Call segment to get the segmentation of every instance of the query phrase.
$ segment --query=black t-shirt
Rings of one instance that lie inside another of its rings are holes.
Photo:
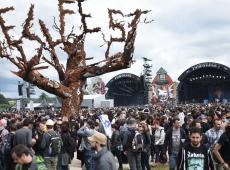
[[[190,145],[192,144],[188,143],[181,148],[178,155],[178,160],[177,164],[178,170],[214,170],[214,166],[211,154],[204,145],[201,145],[201,146],[197,148]]]
[[[201,169],[205,169],[206,162],[207,150],[203,147],[205,146],[202,146],[198,148],[192,147],[190,144],[186,153],[187,155],[186,154],[187,160],[186,158],[187,168],[190,169],[190,168],[193,169],[199,168]]]
[[[225,133],[223,134],[222,134],[218,142],[218,144],[222,145],[221,146],[220,153],[225,162],[229,165],[230,165],[230,137],[228,137]]]

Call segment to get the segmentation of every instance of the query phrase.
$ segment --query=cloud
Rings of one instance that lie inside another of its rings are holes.
[[[139,24],[135,47],[134,59],[136,62],[128,69],[106,74],[101,76],[104,81],[108,82],[112,77],[124,72],[132,73],[139,76],[143,70],[142,66],[143,64],[142,57],[147,57],[152,59],[151,63],[153,66],[152,70],[154,74],[162,66],[175,81],[185,70],[194,65],[203,62],[215,62],[230,66],[229,56],[230,52],[230,12],[229,8],[230,4],[229,0],[175,0],[112,0],[89,0],[84,3],[84,13],[91,13],[92,17],[86,20],[90,29],[99,25],[109,38],[111,31],[108,27],[108,19],[107,8],[121,9],[125,14],[133,11],[137,8],[153,10],[148,16],[148,19],[155,19],[151,24]],[[4,15],[7,19],[7,23],[17,25],[14,35],[18,36],[21,31],[21,25],[26,17],[31,2],[35,4],[35,20],[33,29],[36,34],[41,35],[37,21],[39,18],[44,21],[54,37],[59,36],[56,32],[52,30],[53,20],[53,16],[57,16],[57,0],[25,0],[21,1],[13,0],[0,0],[0,6],[3,7],[14,5],[16,10],[11,14]],[[12,97],[17,97],[17,83],[19,79],[10,72],[10,70],[17,70],[14,66],[10,65],[6,60],[0,60],[0,80],[7,88],[0,86],[2,92],[4,88],[4,93]],[[87,38],[86,47],[87,56],[99,60],[103,59],[105,47],[98,47],[104,43],[100,34],[92,35]],[[67,33],[71,30],[72,25],[79,25],[79,19],[76,6],[71,8],[76,11],[76,15],[66,17]],[[29,56],[34,55],[34,44],[26,42],[25,47]],[[57,76],[51,68],[44,73],[55,80]],[[60,50],[58,54],[63,64],[66,58]],[[115,44],[114,51],[118,51],[121,47]],[[2,35],[0,30],[0,40]],[[76,31],[79,29],[75,27]],[[70,7],[67,5],[66,8]]]

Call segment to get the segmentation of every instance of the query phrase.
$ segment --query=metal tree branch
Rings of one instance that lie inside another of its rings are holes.
[[[24,25],[21,37],[17,40],[13,40],[9,34],[8,31],[14,28],[14,26],[6,26],[3,18],[1,14],[2,14],[15,9],[13,7],[0,9],[0,25],[3,33],[6,39],[7,44],[3,42],[0,43],[0,51],[1,57],[7,58],[9,60],[20,69],[19,70],[18,72],[12,72],[15,74],[25,80],[33,84],[34,84],[40,88],[57,95],[64,98],[70,95],[66,95],[66,93],[69,92],[68,88],[67,88],[59,83],[53,81],[46,78],[40,73],[36,70],[39,70],[47,68],[47,66],[34,67],[39,64],[40,64],[40,59],[42,55],[43,46],[44,44],[40,38],[34,34],[31,33],[29,29],[31,28],[31,23],[33,19],[33,10],[34,6],[32,4],[31,6],[27,18]],[[40,45],[40,46],[37,51],[37,54],[32,57],[29,61],[27,61],[26,56],[23,49],[21,45],[22,43],[22,39],[24,38],[37,41]],[[16,63],[16,61],[13,57],[9,57],[12,56],[6,52],[8,47],[11,51],[15,48],[17,49],[21,56],[20,57],[16,57],[18,61]],[[65,89],[64,91],[62,90]]]
[[[44,90],[52,94],[54,94],[58,96],[64,98],[62,99],[67,98],[71,96],[71,90],[67,87],[55,81],[48,79],[50,78],[45,77],[40,73],[36,70],[32,70],[31,72],[26,72],[23,70],[24,71],[13,72],[13,71],[11,72],[18,76],[22,78],[26,81],[31,83],[35,85],[39,88]],[[27,75],[25,78],[24,75]]]
[[[146,14],[151,11],[142,11],[138,9],[133,13],[129,13],[131,14],[126,15],[126,17],[130,17],[132,16],[134,17],[129,25],[130,30],[128,33],[126,39],[125,36],[124,30],[124,25],[119,23],[115,23],[113,20],[112,14],[119,14],[123,16],[124,16],[122,12],[118,10],[109,10],[110,23],[110,27],[113,29],[118,28],[122,33],[122,37],[118,38],[110,38],[110,41],[108,41],[108,45],[105,56],[105,60],[102,61],[95,64],[89,65],[84,71],[83,77],[92,77],[104,74],[105,73],[111,72],[130,67],[130,66],[133,61],[132,61],[134,50],[134,44],[136,36],[136,31],[140,18],[142,14]],[[113,42],[125,42],[124,50],[123,52],[119,52],[111,56],[109,56],[109,51],[110,47]]]
[[[98,27],[91,29],[88,28],[86,22],[86,18],[88,18],[92,16],[89,14],[84,14],[83,11],[82,6],[82,2],[84,2],[84,0],[79,0],[78,2],[77,0],[78,6],[78,10],[81,17],[81,28],[83,29],[81,34],[77,35],[73,33],[73,28],[71,32],[67,37],[67,42],[64,43],[64,51],[66,51],[69,57],[67,60],[67,67],[66,65],[67,70],[71,70],[76,69],[79,67],[86,66],[86,55],[84,49],[84,41],[86,34],[90,33],[94,33],[102,31],[100,27]],[[73,42],[68,41],[71,37],[73,40]],[[69,75],[69,72],[66,73]],[[60,10],[62,10],[61,7]],[[59,17],[62,18],[64,17]]]
[[[65,23],[64,18],[66,14],[67,14],[71,15],[75,13],[74,11],[66,9],[63,8],[64,3],[66,3],[65,1],[61,0],[59,0],[59,5],[58,3],[59,9],[59,11],[60,15],[59,13],[60,25],[59,31],[62,41],[63,42],[67,41],[65,39],[64,33],[65,27]]]
[[[55,46],[59,45],[62,41],[61,40],[53,41],[48,29],[45,24],[42,20],[39,20],[39,25],[40,23],[41,30],[43,34],[46,39],[47,44],[48,42],[48,46],[47,50],[50,52],[51,58],[54,64],[53,66],[56,66],[54,67],[57,71],[59,76],[59,80],[62,81],[65,79],[65,74],[63,69],[61,65],[58,57],[55,50]]]
[[[5,58],[18,67],[19,71],[13,73],[26,81],[31,83],[48,92],[57,95],[63,99],[63,103],[62,108],[63,114],[69,117],[73,114],[78,113],[83,97],[83,89],[87,78],[122,69],[128,68],[133,61],[132,61],[134,50],[134,44],[136,36],[137,26],[139,24],[142,14],[147,14],[149,11],[136,10],[135,12],[125,15],[119,10],[108,9],[109,21],[109,29],[121,31],[121,36],[117,37],[111,37],[107,42],[103,33],[103,38],[107,45],[104,57],[105,59],[96,63],[87,66],[86,61],[93,58],[88,58],[85,49],[85,41],[86,35],[93,33],[101,32],[101,28],[98,27],[90,29],[87,25],[86,19],[92,15],[83,13],[82,3],[86,0],[58,0],[59,20],[59,26],[56,22],[54,17],[54,29],[59,32],[61,38],[54,40],[48,28],[42,20],[39,20],[40,29],[44,37],[44,40],[36,34],[31,32],[34,18],[34,5],[31,5],[24,23],[22,33],[19,39],[13,39],[8,32],[14,28],[14,26],[6,26],[2,15],[15,9],[12,7],[0,9],[0,24],[4,37],[3,41],[0,40],[0,57]],[[74,14],[74,10],[64,9],[64,3],[76,3],[77,3],[79,15],[81,20],[80,33],[74,33],[74,27],[72,27],[71,32],[65,36],[65,16]],[[58,74],[60,83],[52,80],[42,75],[39,71],[49,67],[41,65],[41,58],[47,63],[53,67],[54,67]],[[23,48],[23,40],[25,39],[35,42],[39,44],[36,54],[29,59],[26,55]],[[128,25],[129,32],[126,32],[125,22],[118,22],[114,20],[114,15],[120,15],[123,17],[134,17]],[[111,55],[110,54],[110,49],[113,42],[124,43],[124,50]],[[56,49],[60,46],[67,55],[66,69],[60,62],[60,57],[56,51]],[[50,58],[44,57],[43,50],[49,51]],[[13,50],[17,50],[19,52],[19,56],[11,57],[14,55]],[[147,23],[145,19],[143,23]]]
[[[84,14],[82,8],[82,2],[85,0],[79,0],[78,3],[79,13],[81,17],[81,21],[83,29],[83,33],[81,34],[94,33],[99,32],[102,30],[100,29],[102,28],[98,27],[91,29],[88,28],[86,22],[86,18],[90,18],[92,16],[89,14]]]
[[[32,41],[36,41],[40,44],[42,44],[40,45],[44,44],[40,38],[36,35],[35,34],[30,32],[30,28],[32,27],[31,21],[32,22],[34,18],[33,10],[34,12],[34,5],[32,4],[27,15],[28,16],[26,20],[25,21],[23,28],[22,34],[24,38],[28,38],[27,39]]]
[[[108,59],[109,57],[110,48],[113,42],[124,42],[125,40],[125,31],[124,24],[118,23],[117,22],[115,23],[113,18],[113,14],[119,14],[123,16],[124,16],[122,12],[119,10],[108,9],[109,19],[109,28],[113,28],[111,29],[115,30],[115,28],[119,29],[121,32],[122,33],[120,38],[115,38],[111,36],[110,39],[111,40],[107,42],[107,49],[105,53],[105,59]]]

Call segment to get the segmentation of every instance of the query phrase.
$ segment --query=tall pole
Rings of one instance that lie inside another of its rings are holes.
[[[149,62],[153,61],[145,57],[143,57],[144,62],[143,66],[144,68],[143,72],[144,78],[145,94],[147,98],[147,99],[146,103],[148,104],[152,104],[152,66]]]

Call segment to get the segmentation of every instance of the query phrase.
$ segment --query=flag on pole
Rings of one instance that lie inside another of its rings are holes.
[[[105,131],[106,135],[111,139],[112,135],[112,132],[111,123],[108,118],[108,115],[102,114],[104,115],[100,115],[99,118],[100,119]]]

